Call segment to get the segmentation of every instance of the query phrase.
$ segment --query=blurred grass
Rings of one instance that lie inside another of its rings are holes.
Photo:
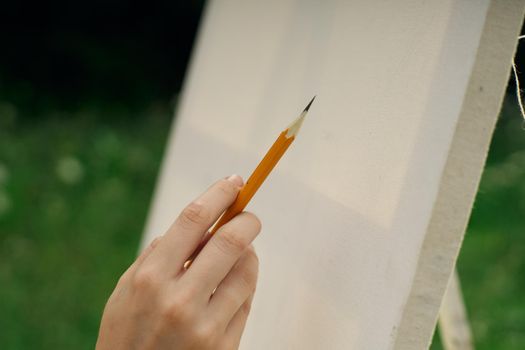
[[[118,277],[134,259],[157,174],[171,118],[169,108],[153,108],[131,116],[120,110],[84,110],[74,113],[50,113],[30,118],[17,115],[16,107],[0,101],[0,349],[92,349],[95,343],[102,308]],[[525,193],[525,136],[514,100],[509,98],[505,103],[493,140],[488,160],[458,264],[459,272],[476,342],[477,349],[525,349],[525,237],[524,233]],[[441,349],[438,338],[431,349]]]
[[[27,120],[17,117],[15,108],[5,103],[0,105],[0,349],[92,349],[95,343],[102,309],[119,276],[134,259],[150,200],[171,118],[169,110],[150,110],[131,117],[114,115],[119,111],[82,111],[75,114],[49,114]]]

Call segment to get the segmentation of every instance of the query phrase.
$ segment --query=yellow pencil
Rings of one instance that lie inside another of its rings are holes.
[[[215,232],[222,226],[238,214],[241,213],[280,159],[294,140],[298,133],[304,119],[309,109],[315,98],[315,95],[299,116],[284,130],[280,134],[274,143],[241,189],[235,201],[223,214],[213,226],[205,238],[196,249],[189,261],[192,261]]]

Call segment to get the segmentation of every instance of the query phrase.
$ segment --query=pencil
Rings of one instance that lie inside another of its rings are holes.
[[[284,130],[280,134],[276,140],[239,192],[237,197],[233,204],[226,210],[214,225],[189,259],[190,264],[214,233],[222,226],[238,214],[242,212],[275,166],[286,151],[297,135],[301,127],[303,121],[309,109],[315,98],[315,95],[299,116]]]

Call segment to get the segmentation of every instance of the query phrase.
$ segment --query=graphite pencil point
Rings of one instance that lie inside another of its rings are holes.
[[[304,111],[305,112],[307,112],[312,104],[316,97],[316,95],[314,95],[314,96],[305,108]]]

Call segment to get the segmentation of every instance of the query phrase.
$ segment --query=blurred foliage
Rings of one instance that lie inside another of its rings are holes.
[[[51,114],[29,121],[19,118],[3,119],[0,134],[0,349],[93,349],[103,306],[119,276],[134,259],[138,246],[171,119],[169,110],[153,109],[139,113],[130,123],[123,120],[116,122],[111,118],[102,122],[100,117],[114,112],[97,113],[90,111],[82,111],[75,114]]]

